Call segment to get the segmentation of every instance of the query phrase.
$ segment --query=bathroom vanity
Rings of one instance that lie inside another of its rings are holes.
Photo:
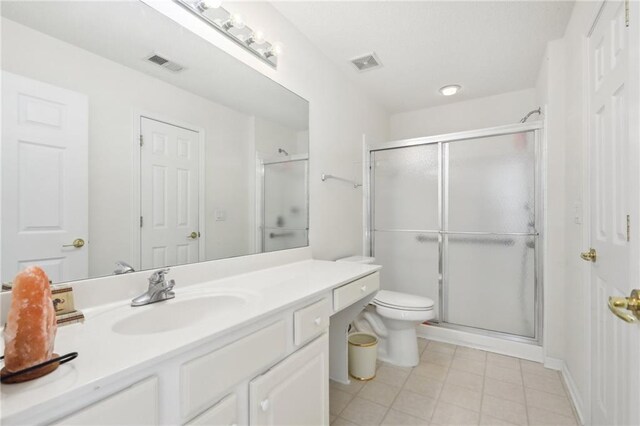
[[[119,292],[120,300],[107,300],[107,304],[97,304],[98,295],[89,295],[92,281],[77,284],[78,303],[96,304],[85,310],[86,322],[60,327],[56,344],[56,353],[79,352],[79,357],[48,376],[22,384],[1,386],[2,424],[193,424],[328,424],[329,330],[330,317],[364,300],[379,288],[379,266],[329,262],[308,259],[308,249],[299,249],[296,256],[283,262],[277,254],[260,255],[203,264],[175,268],[176,295],[174,299],[142,307],[131,307],[129,295],[144,287],[145,272],[112,279],[113,291]],[[220,278],[209,280],[195,278],[206,274],[205,268],[211,269],[209,275]],[[271,259],[263,269],[255,259]],[[133,290],[125,290],[126,281],[135,284]],[[106,287],[104,282],[95,287],[99,293]],[[346,329],[340,338],[346,342]]]

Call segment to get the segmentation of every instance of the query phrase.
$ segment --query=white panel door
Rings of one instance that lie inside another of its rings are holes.
[[[197,262],[199,258],[199,149],[199,133],[184,128],[143,117],[141,121],[141,134],[142,138],[141,157],[141,268],[146,269]]]
[[[329,425],[328,386],[328,337],[326,333],[313,342],[298,351],[263,375],[250,382],[250,425],[296,426]]]
[[[637,145],[640,140],[637,123],[638,86],[637,63],[639,45],[637,31],[629,29],[625,23],[625,1],[611,1],[605,3],[599,19],[589,39],[589,111],[590,235],[591,246],[596,252],[595,262],[591,262],[591,363],[591,420],[594,425],[624,425],[639,424],[640,388],[637,366],[640,356],[640,327],[638,323],[627,323],[613,315],[608,306],[609,296],[628,297],[633,287],[638,287],[638,239],[640,235],[637,230],[640,225],[637,206],[640,187],[638,180],[638,152]]]
[[[19,270],[34,264],[42,267],[53,282],[76,280],[88,277],[88,245],[76,248],[71,244],[78,238],[88,243],[88,98],[84,95],[7,72],[2,73],[2,282],[11,281]]]

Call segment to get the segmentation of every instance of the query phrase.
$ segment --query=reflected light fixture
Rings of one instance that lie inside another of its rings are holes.
[[[443,96],[451,96],[457,94],[461,88],[461,85],[457,85],[453,84],[455,85],[447,85],[440,88],[439,91]]]
[[[259,58],[273,67],[277,69],[278,57],[282,54],[283,48],[282,43],[277,42],[271,43],[266,40],[263,31],[259,30],[254,30],[247,26],[241,14],[228,12],[221,4],[222,0],[173,0],[177,3],[232,40]]]

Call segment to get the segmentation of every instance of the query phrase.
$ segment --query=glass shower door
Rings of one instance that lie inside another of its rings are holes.
[[[444,177],[444,246],[443,297],[444,303],[443,322],[511,334],[531,338],[535,338],[535,260],[536,235],[535,212],[535,143],[534,132],[520,133],[443,143],[445,164]]]
[[[439,229],[440,223],[439,200],[439,177],[440,159],[439,148],[437,144],[376,151],[372,154],[372,203],[373,207],[372,230],[372,237],[374,241],[376,262],[382,265],[381,279],[386,289],[424,296],[434,300],[437,315],[439,295]]]

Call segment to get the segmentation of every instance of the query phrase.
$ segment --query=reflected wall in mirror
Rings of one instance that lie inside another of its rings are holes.
[[[308,103],[301,98],[141,2],[6,2],[2,3],[2,282],[11,281],[18,271],[33,263],[42,266],[54,283],[108,275],[129,270],[115,263],[122,260],[136,270],[161,267],[303,246],[308,245]]]

